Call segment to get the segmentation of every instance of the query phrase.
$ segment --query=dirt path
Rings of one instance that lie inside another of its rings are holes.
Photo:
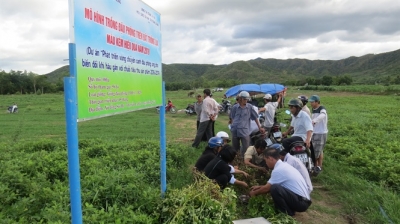
[[[324,187],[320,185],[314,185],[314,189],[312,193],[312,204],[306,212],[300,213],[296,213],[295,218],[299,223],[308,224],[320,223],[323,224],[343,224],[356,223],[355,217],[351,217],[347,215],[344,215],[343,209],[341,204],[336,202],[332,195]]]

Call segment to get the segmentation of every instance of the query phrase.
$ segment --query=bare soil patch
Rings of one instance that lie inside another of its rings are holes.
[[[344,213],[342,206],[334,200],[333,196],[330,195],[328,191],[321,186],[315,185],[312,194],[312,204],[306,212],[300,213],[296,213],[295,218],[299,223],[308,224],[320,223],[325,224],[343,224],[356,223],[354,217],[350,217]]]

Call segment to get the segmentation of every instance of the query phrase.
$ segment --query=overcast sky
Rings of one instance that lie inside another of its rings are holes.
[[[240,60],[250,60],[258,57],[283,59],[294,58],[338,60],[352,56],[360,56],[370,53],[381,53],[400,49],[400,0],[395,0],[143,0],[161,14],[163,63],[227,64]],[[12,70],[26,70],[41,74],[48,73],[66,64],[63,60],[68,58],[69,29],[68,10],[68,0],[0,0],[0,69],[7,71]]]

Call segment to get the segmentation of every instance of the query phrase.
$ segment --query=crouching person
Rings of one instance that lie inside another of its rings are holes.
[[[295,216],[295,212],[305,212],[311,204],[311,198],[305,181],[300,172],[287,163],[282,162],[278,151],[274,149],[268,149],[264,151],[264,158],[267,165],[272,171],[271,176],[266,185],[260,186],[255,186],[251,188],[250,195],[252,197],[261,194],[271,193],[275,206],[278,210],[291,216]]]
[[[222,138],[218,137],[213,137],[209,139],[208,144],[202,154],[197,161],[195,165],[195,168],[199,171],[203,171],[207,164],[215,158],[220,151],[223,145],[224,145],[224,141]]]
[[[245,153],[244,158],[244,162],[246,166],[249,166],[263,172],[267,172],[267,167],[264,159],[263,152],[266,148],[267,144],[266,144],[265,140],[260,138],[261,139],[256,140],[254,146],[252,146],[248,147]]]
[[[207,177],[216,181],[223,190],[226,187],[228,183],[238,185],[245,187],[248,187],[247,183],[236,179],[231,172],[235,172],[229,164],[233,161],[237,153],[232,146],[228,145],[224,145],[219,153],[217,157],[215,157],[212,161],[208,163],[204,170],[205,174]]]

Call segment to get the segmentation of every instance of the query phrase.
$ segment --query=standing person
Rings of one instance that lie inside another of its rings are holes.
[[[301,141],[305,142],[307,148],[310,148],[311,137],[313,132],[313,128],[310,116],[307,115],[302,109],[302,102],[298,99],[291,99],[288,104],[292,115],[292,119],[291,124],[289,128],[286,132],[282,133],[282,137],[286,137],[294,128],[294,132],[290,138],[283,139],[282,144],[286,151],[290,151],[291,144],[297,141]]]
[[[207,137],[207,142],[212,136],[213,138],[212,131],[212,121],[216,119],[215,118],[218,113],[218,105],[216,101],[210,97],[211,92],[210,89],[204,89],[203,94],[204,92],[204,98],[202,106],[202,110],[200,116],[200,121],[196,136],[192,146],[193,147],[197,148],[199,145],[202,138],[204,134],[205,133]]]
[[[311,113],[307,105],[306,107],[307,102],[308,104],[308,100],[307,96],[303,95],[299,95],[301,96],[298,96],[298,100],[299,98],[302,102],[303,104],[302,110],[305,112],[311,117]]]
[[[267,94],[263,97],[265,104],[265,106],[264,107],[259,109],[259,112],[265,112],[265,120],[263,125],[266,131],[268,136],[269,136],[272,126],[273,128],[275,115],[276,110],[278,107],[282,97],[282,95],[283,94],[279,93],[277,102],[272,102],[272,96],[271,94]]]
[[[274,144],[270,146],[269,145],[268,149],[273,149],[277,150],[280,155],[280,158],[282,161],[287,163],[293,167],[297,170],[298,170],[304,179],[307,185],[309,195],[310,194],[312,193],[313,187],[311,181],[310,176],[307,169],[301,160],[293,156],[285,150],[284,149],[282,145],[278,144]]]
[[[286,94],[286,88],[282,93],[282,97],[280,101],[278,101],[279,105],[279,108],[283,108],[284,106]]]
[[[243,158],[244,152],[248,147],[250,142],[251,127],[250,126],[251,120],[255,120],[256,123],[261,133],[264,133],[265,131],[260,124],[258,120],[258,113],[254,110],[252,105],[247,103],[250,97],[250,93],[243,91],[238,94],[239,100],[238,98],[238,103],[233,106],[230,113],[229,118],[230,118],[229,123],[231,124],[232,142],[233,147],[236,151],[240,151],[240,154]],[[239,146],[241,141],[242,147]]]
[[[326,109],[324,106],[320,105],[320,97],[317,95],[312,95],[309,100],[312,107],[312,123],[314,128],[314,132],[312,138],[312,145],[314,150],[316,161],[315,169],[315,173],[317,174],[322,170],[323,152],[327,139],[328,128],[327,127],[328,121],[328,117]]]
[[[196,128],[196,130],[198,130],[200,122],[200,117],[202,109],[203,100],[201,95],[199,93],[197,96],[197,102],[195,102],[194,107],[197,117]],[[203,136],[201,140],[202,141],[207,141],[207,137],[206,134],[203,134]]]
[[[264,158],[267,165],[271,170],[272,168],[271,176],[266,185],[252,187],[250,193],[251,197],[261,194],[270,193],[275,206],[278,210],[291,216],[295,216],[295,212],[305,212],[311,204],[311,198],[308,192],[306,183],[300,172],[287,163],[285,163],[280,160],[280,156],[277,150],[273,149],[264,150]]]
[[[215,101],[215,102],[218,108],[218,111],[215,116],[213,120],[211,120],[211,124],[212,136],[215,136],[215,127],[214,129],[216,119],[218,118],[218,114],[222,106],[213,98],[213,94],[211,92],[210,97],[211,98]]]

